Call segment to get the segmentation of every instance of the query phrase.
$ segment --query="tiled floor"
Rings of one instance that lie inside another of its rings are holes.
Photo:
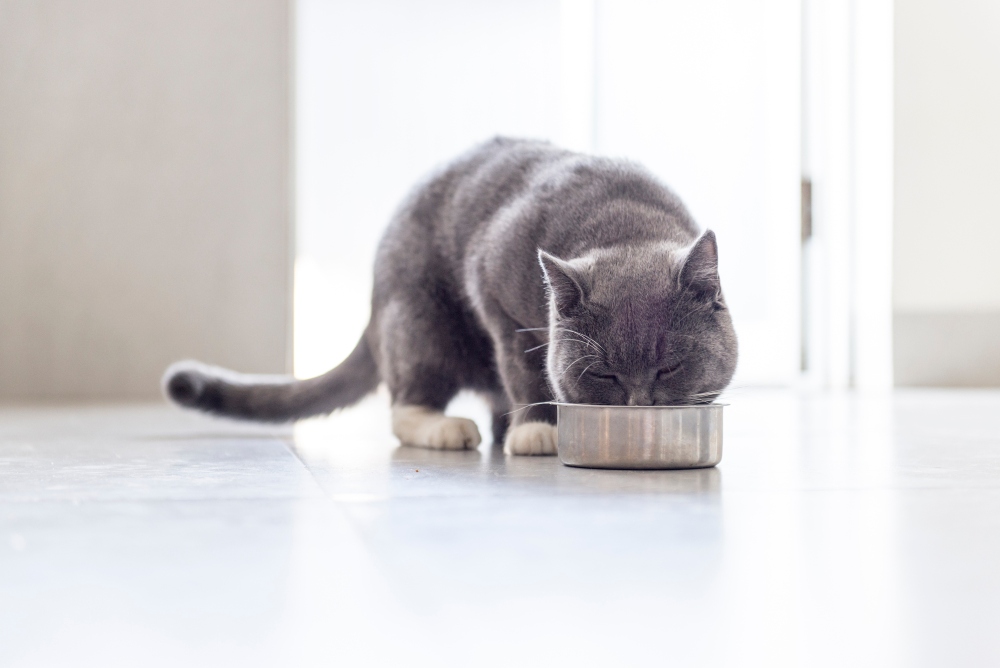
[[[901,392],[891,397],[744,391],[733,396],[726,415],[725,455],[718,469],[680,472],[616,472],[566,468],[553,458],[510,458],[486,444],[477,452],[434,452],[398,447],[390,434],[384,397],[374,397],[355,409],[289,430],[213,421],[162,407],[0,409],[0,666],[573,666],[586,665],[755,666],[1000,666],[1000,392]],[[485,419],[481,407],[466,400],[464,408]]]

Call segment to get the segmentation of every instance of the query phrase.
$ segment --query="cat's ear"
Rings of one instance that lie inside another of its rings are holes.
[[[707,230],[694,244],[688,252],[680,273],[680,281],[681,287],[692,291],[700,298],[714,303],[717,308],[724,308],[725,304],[722,297],[721,284],[718,271],[718,249],[715,235],[711,230]]]
[[[539,249],[538,256],[543,272],[545,280],[558,313],[562,314],[566,313],[582,304],[586,296],[586,279],[585,270],[571,261],[565,261]]]

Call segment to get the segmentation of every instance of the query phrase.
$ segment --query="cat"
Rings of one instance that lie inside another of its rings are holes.
[[[551,402],[639,406],[711,403],[730,383],[737,361],[737,340],[719,280],[717,240],[711,231],[701,232],[677,196],[643,168],[630,162],[574,153],[540,141],[497,138],[467,152],[413,191],[389,224],[375,258],[371,319],[356,347],[340,365],[320,376],[306,380],[248,376],[194,362],[177,362],[164,375],[164,391],[176,404],[221,416],[258,421],[290,421],[353,405],[385,381],[392,399],[392,429],[403,444],[441,449],[474,449],[482,442],[474,421],[443,415],[445,407],[461,388],[479,392],[491,406],[493,441],[515,456],[556,454],[556,411]]]

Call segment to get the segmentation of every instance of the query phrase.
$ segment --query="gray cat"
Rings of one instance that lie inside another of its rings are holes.
[[[736,366],[737,342],[718,279],[716,238],[710,230],[702,234],[676,195],[636,164],[568,152],[542,142],[497,138],[465,154],[413,192],[390,223],[376,255],[371,320],[353,352],[337,368],[310,380],[246,376],[192,362],[173,364],[164,377],[166,392],[177,404],[222,416],[261,421],[291,421],[355,404],[384,380],[391,394],[393,431],[404,444],[441,449],[476,448],[481,440],[472,420],[444,416],[443,409],[461,388],[480,392],[491,405],[493,439],[512,454],[554,454],[556,450],[556,412],[550,401],[621,405],[709,404],[728,385]]]

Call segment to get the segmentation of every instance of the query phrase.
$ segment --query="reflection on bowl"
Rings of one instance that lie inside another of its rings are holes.
[[[722,416],[724,404],[689,406],[606,406],[559,403],[558,408],[558,454],[564,464],[581,467],[625,469],[683,469],[713,467],[720,462],[722,455]]]

